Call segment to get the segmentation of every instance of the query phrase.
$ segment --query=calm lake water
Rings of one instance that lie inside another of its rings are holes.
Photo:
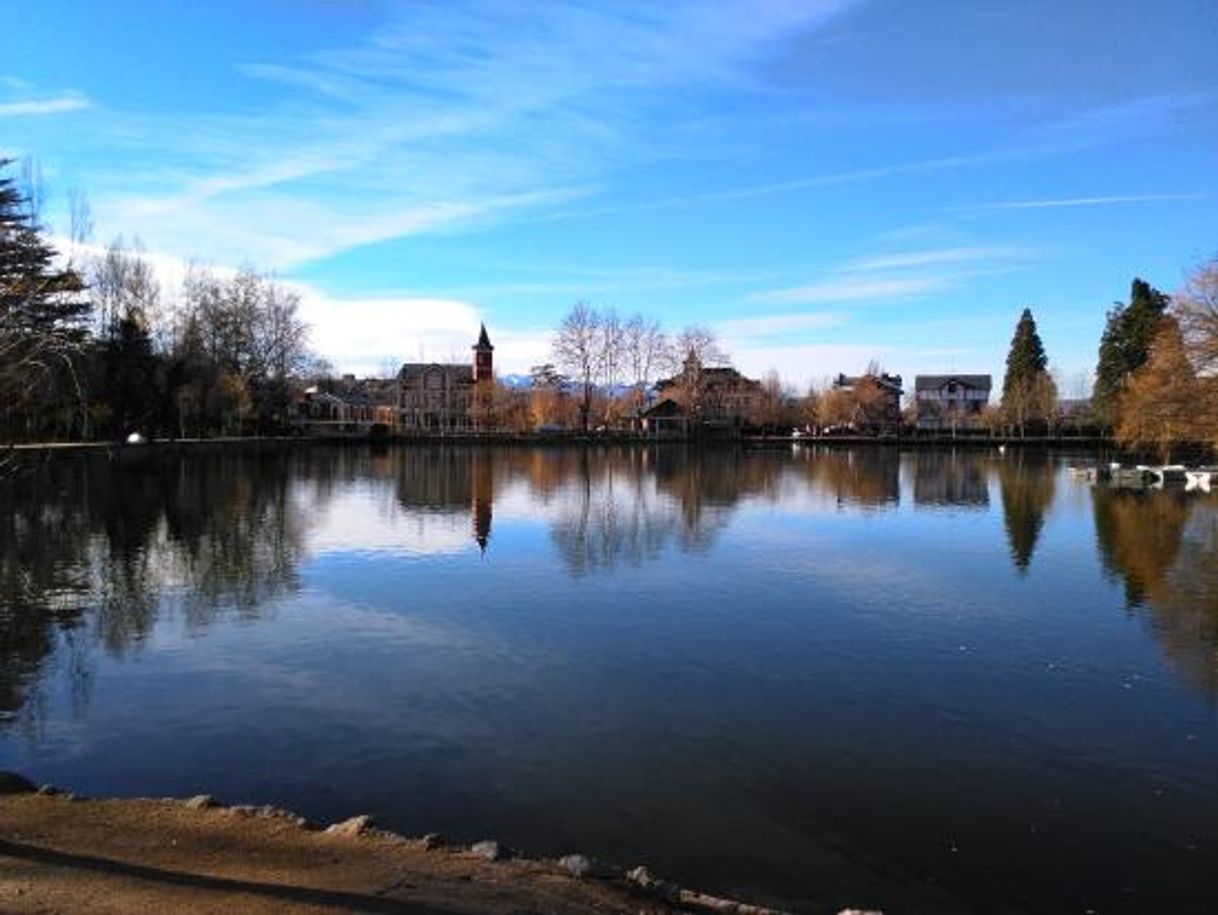
[[[588,853],[717,892],[819,913],[852,903],[898,912],[1215,912],[1218,899],[1218,498],[1185,492],[1120,492],[1070,481],[1064,458],[979,452],[496,449],[416,447],[381,451],[342,448],[55,464],[0,488],[0,766],[87,794],[184,796],[207,791],[228,802],[276,803],[323,822],[369,811],[387,828],[469,841],[490,837],[537,854]]]

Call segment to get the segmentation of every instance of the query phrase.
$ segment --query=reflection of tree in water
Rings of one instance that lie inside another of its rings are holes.
[[[1055,474],[1047,455],[1019,450],[998,463],[998,472],[1005,527],[1014,566],[1021,572],[1026,572],[1028,568],[1043,526],[1045,517],[1055,498]]]
[[[561,468],[567,474],[561,486],[562,497],[550,536],[568,568],[576,574],[624,563],[636,565],[659,556],[666,543],[675,542],[682,551],[706,550],[727,524],[736,505],[744,496],[775,494],[783,465],[771,456],[745,454],[736,449],[708,450],[663,447],[649,450],[591,449],[571,452]]]
[[[1128,608],[1142,613],[1150,632],[1162,645],[1169,659],[1188,679],[1202,687],[1211,696],[1218,692],[1218,500],[1172,491],[1143,492],[1094,487],[1093,494],[1097,539],[1100,557],[1107,571],[1122,580]]]
[[[839,449],[806,447],[799,449],[797,466],[814,488],[831,496],[838,505],[850,504],[870,509],[896,506],[900,500],[900,453],[894,448],[885,447],[843,451]]]
[[[983,509],[989,506],[989,494],[986,457],[965,449],[958,451],[917,450],[909,455],[914,479],[914,502],[916,506]]]
[[[295,587],[304,519],[289,493],[288,454],[228,454],[166,460],[151,456],[113,463],[96,460],[60,461],[41,468],[36,477],[0,487],[0,716],[7,720],[38,715],[37,681],[54,655],[63,655],[74,689],[88,689],[88,643],[99,642],[113,654],[138,646],[165,612],[179,611],[190,626],[205,626],[228,607],[248,616],[259,612],[268,598]]]

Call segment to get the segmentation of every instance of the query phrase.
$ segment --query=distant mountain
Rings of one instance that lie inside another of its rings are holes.
[[[529,390],[532,386],[532,380],[530,375],[524,374],[509,374],[500,376],[499,380],[501,384],[508,388],[518,390]]]
[[[530,375],[514,373],[499,376],[498,380],[505,387],[513,390],[526,391],[532,389],[532,379]],[[595,386],[595,391],[600,394],[609,393],[611,397],[618,398],[624,396],[632,390],[634,386],[618,383],[608,389],[599,385]],[[582,389],[578,382],[568,379],[563,386],[564,390],[569,394],[574,395],[582,394]],[[647,392],[651,393],[650,385]]]

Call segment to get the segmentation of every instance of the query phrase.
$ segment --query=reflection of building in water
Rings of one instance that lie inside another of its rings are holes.
[[[985,458],[977,453],[950,451],[946,452],[921,450],[911,454],[914,483],[914,504],[919,506],[982,508],[989,506],[989,493]]]
[[[395,450],[398,502],[407,513],[422,523],[447,521],[456,523],[462,518],[469,518],[475,541],[484,552],[490,540],[494,491],[495,455],[493,449],[462,446],[448,447],[404,448]]]
[[[837,505],[854,504],[869,508],[879,508],[898,505],[900,498],[900,453],[894,449],[886,448],[843,451],[830,448],[803,447],[797,452],[798,464],[813,489],[831,497]]]
[[[488,546],[491,530],[494,483],[493,460],[493,450],[478,449],[474,455],[474,466],[472,476],[472,518],[474,538],[483,554]]]

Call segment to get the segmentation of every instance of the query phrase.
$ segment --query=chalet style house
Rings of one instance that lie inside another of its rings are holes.
[[[757,415],[764,401],[764,392],[761,384],[730,367],[704,367],[696,354],[690,351],[679,374],[657,382],[655,403],[639,415],[641,430],[652,435],[680,435],[702,433],[734,435]]]
[[[403,434],[456,433],[474,431],[478,425],[477,419],[481,402],[490,400],[493,386],[493,349],[483,324],[478,339],[472,348],[473,356],[470,364],[408,363],[402,366],[397,377],[397,428]]]
[[[980,428],[982,412],[988,403],[992,386],[991,375],[947,375],[915,376],[915,391],[918,428],[924,430],[949,431],[966,430]]]
[[[833,383],[833,390],[855,392],[866,382],[874,386],[874,390],[882,400],[882,407],[867,411],[870,415],[859,419],[864,424],[878,427],[884,430],[898,429],[901,423],[902,376],[885,373],[878,374],[870,373],[861,376],[846,376],[840,373]]]

